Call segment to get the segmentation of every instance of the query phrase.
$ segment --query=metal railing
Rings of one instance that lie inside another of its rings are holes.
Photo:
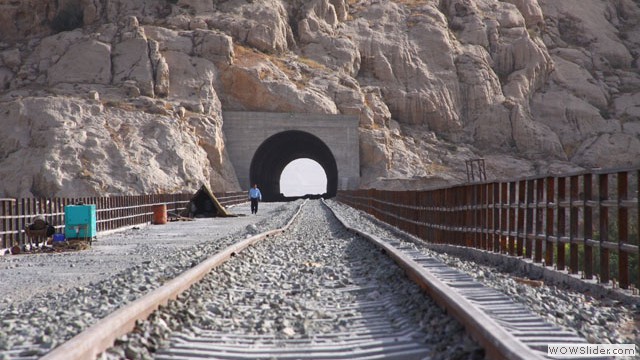
[[[0,249],[25,244],[26,239],[25,226],[30,223],[35,215],[41,215],[60,232],[64,227],[64,206],[80,203],[96,205],[96,229],[98,233],[151,222],[153,217],[153,206],[162,204],[166,205],[168,211],[177,213],[184,209],[194,194],[155,194],[149,195],[70,198],[32,198],[14,199],[0,198]],[[216,193],[216,197],[223,207],[248,201],[245,192]]]
[[[226,207],[229,206],[248,202],[249,200],[247,191],[242,191],[238,192],[218,193],[217,192],[216,197],[220,203],[222,205]]]
[[[640,268],[638,264],[640,256],[638,235],[640,204],[638,200],[640,169],[626,169],[577,173],[564,176],[552,176],[520,179],[511,181],[475,183],[425,191],[384,191],[372,189],[338,192],[337,200],[369,213],[379,219],[429,242],[464,246],[531,259],[535,262],[580,275],[586,279],[597,278],[599,282],[612,284],[621,288],[640,287]]]

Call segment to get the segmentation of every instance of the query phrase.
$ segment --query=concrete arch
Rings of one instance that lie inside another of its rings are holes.
[[[317,162],[324,170],[327,177],[327,197],[336,196],[338,184],[338,170],[336,160],[328,146],[319,138],[307,132],[296,130],[290,130],[281,132],[270,137],[261,144],[256,151],[251,162],[250,171],[251,184],[257,183],[262,192],[264,201],[279,201],[283,199],[280,188],[280,177],[285,167],[292,161],[302,158],[308,158]]]
[[[289,200],[280,198],[279,179],[286,165],[299,158],[310,158],[322,166],[327,177],[328,194],[334,195],[339,190],[349,190],[358,188],[360,180],[359,139],[358,116],[348,115],[295,113],[255,112],[227,111],[223,113],[223,127],[226,151],[233,166],[240,185],[246,190],[254,183],[258,183],[261,190],[269,200]]]

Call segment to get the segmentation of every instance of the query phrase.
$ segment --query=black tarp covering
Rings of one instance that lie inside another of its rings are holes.
[[[234,216],[226,211],[226,210],[219,202],[213,193],[210,191],[206,185],[202,185],[200,189],[194,194],[186,208],[181,215],[183,216],[192,218],[197,217],[225,217]]]

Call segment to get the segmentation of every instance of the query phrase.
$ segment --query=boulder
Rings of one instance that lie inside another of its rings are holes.
[[[474,146],[483,151],[488,152],[505,152],[514,151],[515,145],[511,120],[511,111],[506,107],[501,104],[480,108],[474,115],[473,120],[465,129],[472,141]]]
[[[59,59],[47,69],[47,77],[49,85],[54,85],[60,83],[77,83],[110,84],[112,75],[111,72],[111,46],[96,40],[90,39],[86,39],[70,45],[69,47]]]
[[[157,96],[161,97],[165,97],[169,94],[170,80],[170,70],[165,58],[162,55],[159,50],[159,45],[157,41],[153,40],[149,40],[149,55],[154,75],[154,91]]]
[[[542,10],[537,0],[504,0],[507,2],[512,4],[516,6],[518,10],[525,20],[527,28],[538,27],[540,28],[544,26],[544,15]]]
[[[0,5],[0,42],[14,43],[32,37],[41,37],[50,34],[50,29],[46,20],[52,19],[58,8],[58,0],[22,0],[20,1],[3,1]]]
[[[379,130],[361,130],[359,134],[360,140],[360,152],[359,156],[362,163],[367,164],[361,173],[361,183],[364,184],[373,181],[379,177],[387,177],[390,165],[389,152],[387,141],[387,138],[384,132]]]
[[[475,122],[488,108],[492,108],[497,104],[502,104],[504,97],[500,80],[491,67],[491,59],[488,53],[483,47],[477,46],[465,46],[462,53],[456,59],[456,68],[460,85],[461,109],[461,115],[467,124]]]
[[[191,54],[193,51],[193,32],[189,31],[178,31],[156,26],[143,26],[144,32],[148,39],[152,39],[158,43],[158,50],[161,52],[167,51],[182,52],[186,54]]]
[[[218,32],[205,30],[196,30],[193,35],[194,51],[196,55],[214,62],[222,60],[223,63],[227,64],[231,64],[234,57],[233,42],[232,38],[227,35]]]
[[[17,71],[22,62],[21,55],[19,49],[10,49],[0,52],[0,64],[5,67],[13,71]]]
[[[615,68],[625,68],[630,66],[633,58],[630,52],[618,36],[618,31],[615,24],[618,19],[617,15],[612,16],[607,2],[596,0],[568,0],[564,1],[540,1],[542,11],[558,21],[552,22],[547,22],[548,30],[556,38],[563,41],[557,44],[563,48],[567,44],[588,49],[593,55],[594,61],[605,62],[607,66],[611,66]],[[638,7],[627,2],[626,6],[630,9]]]
[[[615,99],[613,106],[617,117],[626,121],[627,122],[636,122],[640,123],[640,91],[635,93],[623,94]]]
[[[585,168],[629,168],[638,166],[638,154],[640,154],[640,140],[637,135],[622,133],[605,134],[596,135],[585,141],[577,148],[575,154],[571,157],[571,161],[576,164]],[[613,158],[610,154],[616,154]]]
[[[230,35],[239,42],[267,53],[280,53],[289,49],[289,45],[294,43],[293,34],[289,24],[288,14],[284,2],[276,0],[268,0],[259,2],[231,1],[217,5],[217,12],[207,18],[207,23],[210,29],[214,28]]]
[[[279,112],[300,112],[334,114],[338,113],[336,105],[332,98],[322,91],[317,91],[317,87],[308,82],[299,87],[294,83],[282,80],[291,78],[276,65],[267,61],[249,64],[238,62],[227,68],[221,76],[222,98],[230,109],[237,110],[258,111],[256,110]]]
[[[200,14],[212,12],[214,11],[213,1],[209,0],[178,0],[177,5],[181,7],[188,7],[192,9],[196,14]]]
[[[181,52],[169,51],[165,51],[164,57],[170,70],[169,77],[170,89],[168,93],[168,98],[178,100],[182,103],[188,103],[197,104],[197,106],[187,106],[193,111],[200,112],[208,114],[216,109],[220,109],[219,99],[216,91],[214,85],[215,80],[218,75],[218,71],[211,61],[197,57],[192,57]]]
[[[135,81],[141,93],[146,96],[154,96],[154,75],[149,55],[149,47],[146,39],[138,38],[131,38],[116,44],[113,50],[113,84],[120,84],[130,80]]]
[[[570,156],[573,154],[573,150],[583,142],[601,132],[615,132],[621,130],[618,122],[614,120],[607,120],[603,118],[601,112],[595,107],[584,100],[575,96],[559,90],[536,94],[532,99],[533,117],[538,121],[548,126],[559,138],[565,148],[565,152]]]
[[[533,120],[529,115],[525,106],[521,105],[517,105],[512,108],[510,117],[514,143],[517,148],[519,153],[526,154],[528,158],[536,158],[568,160],[559,138],[547,125]]]
[[[4,90],[9,89],[11,82],[12,81],[14,77],[14,73],[8,69],[4,67],[0,67],[0,91]]]
[[[590,72],[574,63],[570,62],[558,57],[554,57],[554,62],[555,70],[553,74],[553,80],[562,87],[567,89],[577,97],[585,100],[592,105],[600,109],[605,109],[608,105],[608,94],[602,83],[600,83],[592,76]]]

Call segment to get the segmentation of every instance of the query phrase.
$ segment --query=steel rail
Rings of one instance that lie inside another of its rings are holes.
[[[261,233],[241,241],[228,247],[181,274],[163,285],[140,298],[120,308],[54,349],[40,359],[45,360],[92,360],[111,346],[117,338],[133,330],[137,321],[145,319],[162,305],[166,305],[170,301],[199,281],[214,268],[220,265],[233,256],[257,242],[271,236],[284,232],[292,223],[298,215],[306,202],[306,199],[299,207],[296,212],[284,227]]]
[[[404,269],[410,279],[415,282],[424,290],[442,307],[462,324],[470,335],[485,349],[485,354],[489,359],[522,360],[541,360],[546,358],[520,341],[485,313],[460,294],[454,291],[447,285],[406,254],[379,238],[351,227],[331,207],[326,205],[342,225],[350,231],[369,240],[387,253],[400,267]]]

